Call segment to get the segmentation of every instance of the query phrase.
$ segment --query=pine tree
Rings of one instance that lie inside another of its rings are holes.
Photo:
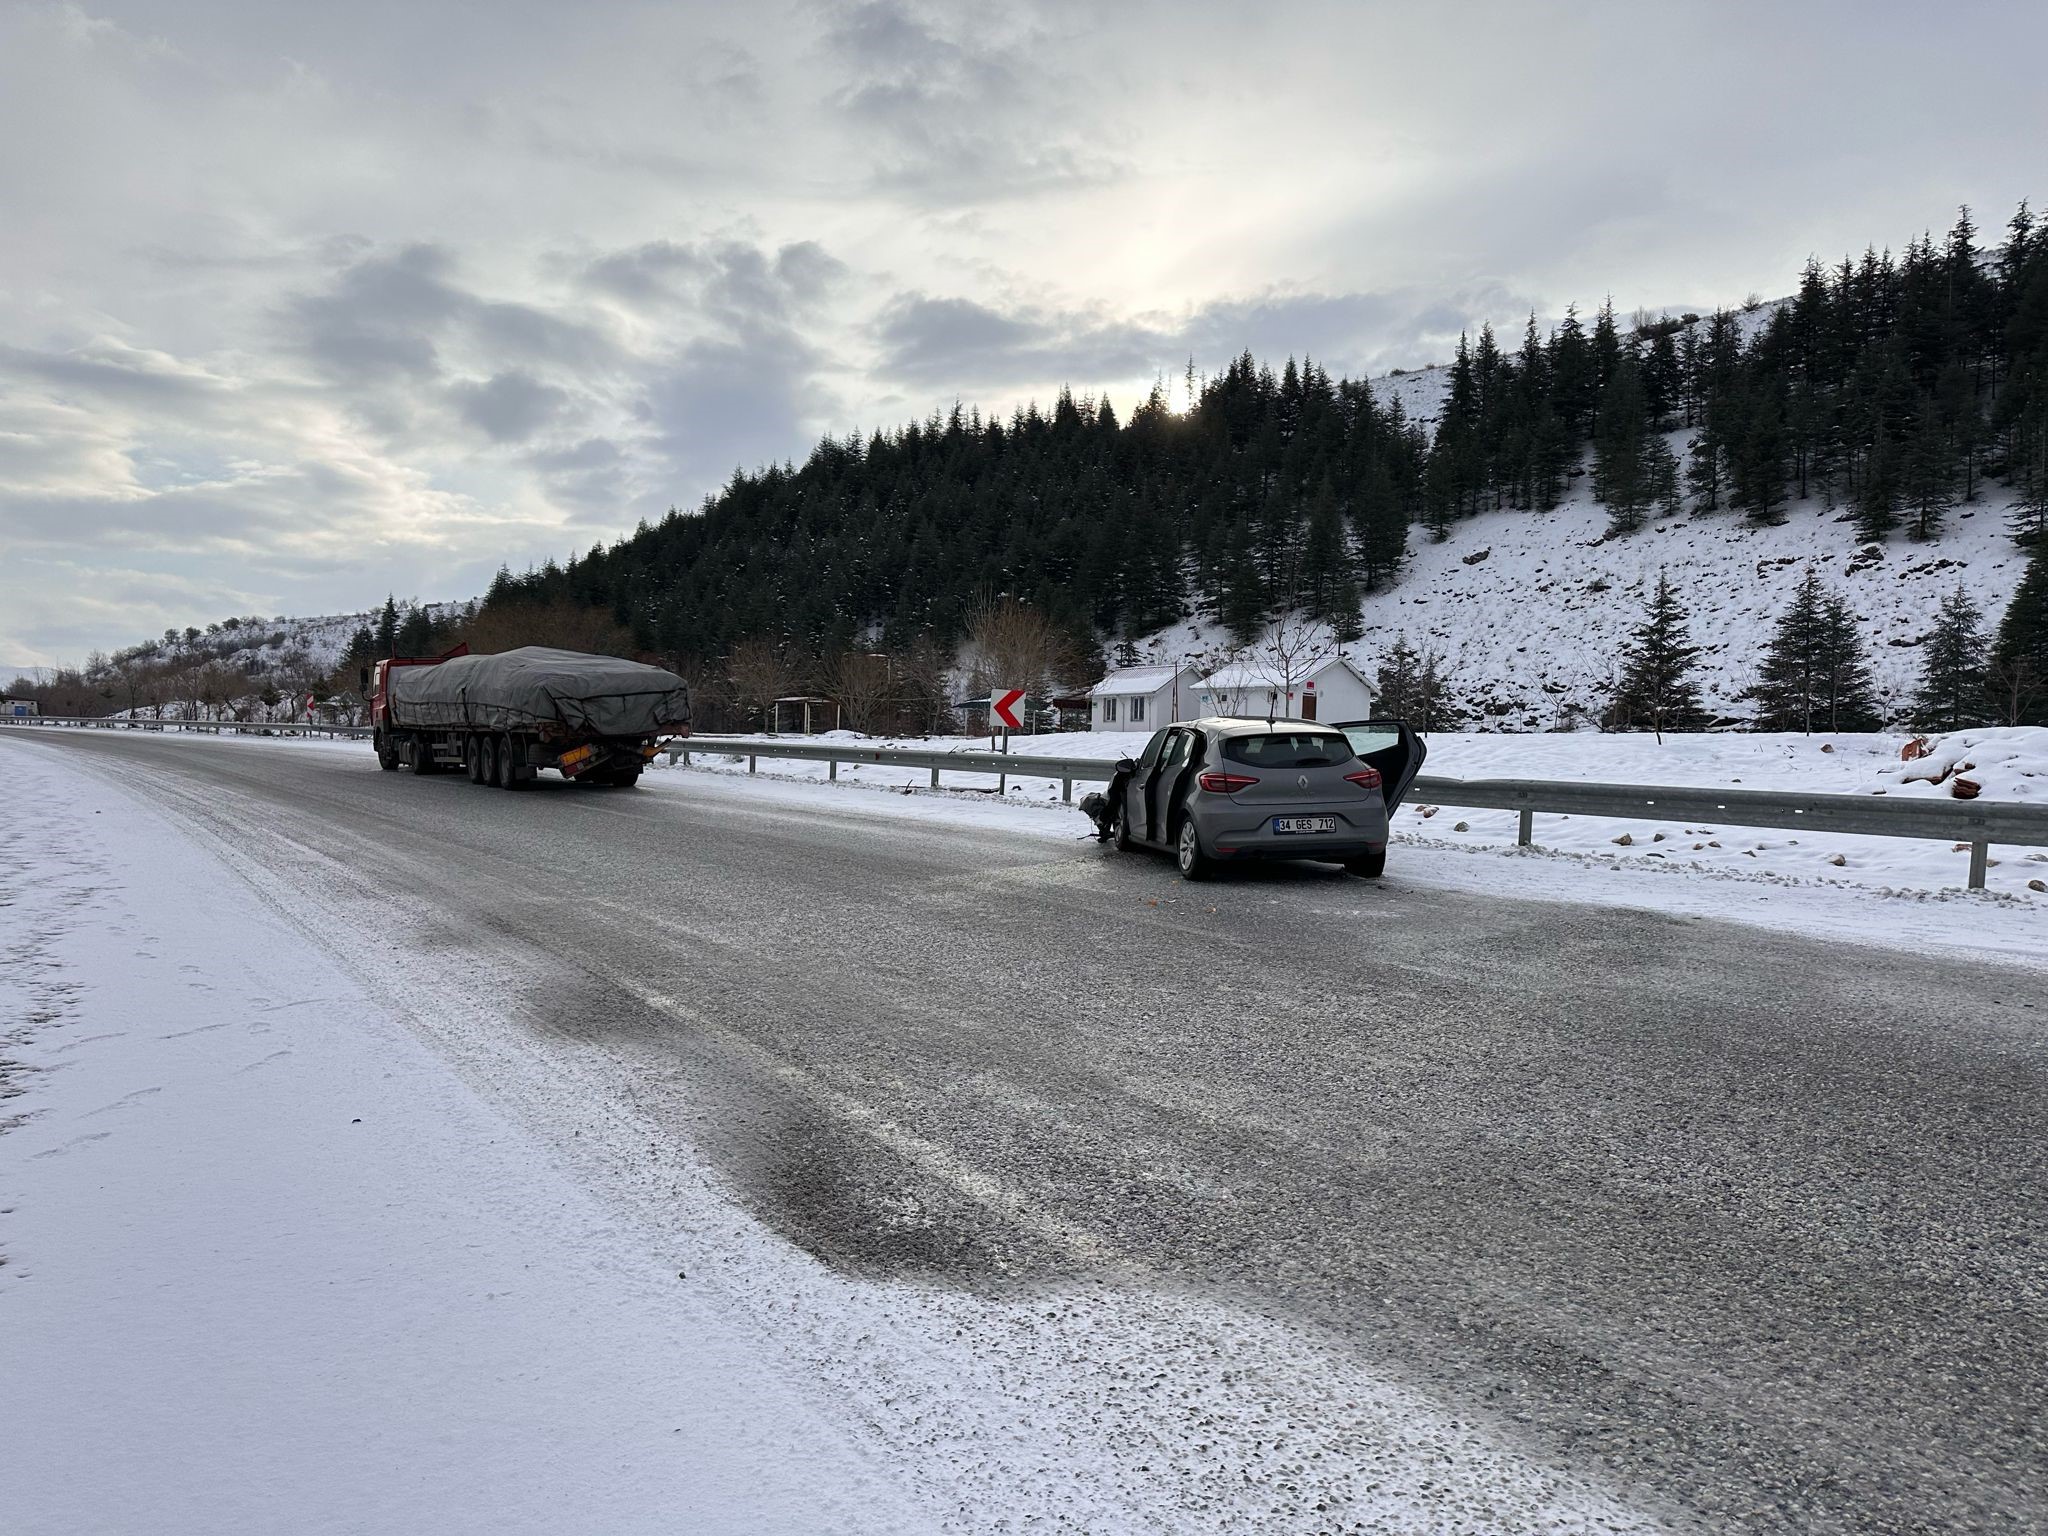
[[[1757,706],[1752,726],[1759,731],[1812,731],[1817,723],[1825,726],[1824,710],[1826,637],[1825,630],[1825,595],[1817,575],[1810,569],[1781,618],[1765,653],[1757,681],[1741,696]]]
[[[1751,521],[1762,526],[1783,521],[1778,512],[1786,492],[1790,455],[1782,410],[1775,394],[1767,391],[1746,403],[1742,413],[1740,433],[1733,439],[1730,456],[1728,497],[1730,506],[1747,514]]]
[[[1942,417],[1932,397],[1925,397],[1903,459],[1900,492],[1912,538],[1923,541],[1936,537],[1954,497],[1954,470]]]
[[[2007,528],[2015,542],[2037,551],[2048,547],[2048,398],[2043,399],[2018,417],[2010,436],[2011,447],[2008,465],[2016,494]]]
[[[1352,567],[1352,558],[1332,487],[1326,479],[1311,502],[1302,551],[1302,605],[1311,618],[1331,625],[1338,643],[1347,643],[1360,637],[1359,598]]]
[[[1821,707],[1819,721],[1826,730],[1863,732],[1877,729],[1884,723],[1874,695],[1870,671],[1857,624],[1845,600],[1837,594],[1830,594],[1821,609],[1820,648]]]
[[[425,609],[417,606],[408,609],[395,632],[394,641],[399,655],[420,656],[433,654],[436,650],[435,628],[431,617]]]
[[[1693,674],[1700,648],[1690,642],[1687,627],[1689,615],[1669,583],[1668,573],[1661,571],[1644,619],[1624,649],[1625,669],[1609,714],[1617,730],[1690,731],[1703,729],[1709,721]]]
[[[387,600],[379,616],[375,636],[378,656],[390,657],[397,655],[397,640],[399,624],[399,612],[393,596],[387,594]]]
[[[1928,729],[1953,730],[1985,723],[1990,702],[1990,683],[1979,609],[1960,584],[1943,603],[1927,641],[1914,709],[1915,724]]]
[[[1888,441],[1881,438],[1872,444],[1865,458],[1852,499],[1852,515],[1861,536],[1869,542],[1882,542],[1898,525],[1899,480],[1895,451]]]
[[[346,678],[354,677],[359,670],[371,666],[379,657],[374,634],[366,624],[355,629],[344,651],[338,674]]]
[[[1375,709],[1394,718],[1409,719],[1418,702],[1419,657],[1404,635],[1396,638],[1377,669],[1375,684]]]
[[[1652,429],[1646,412],[1638,368],[1624,356],[1602,395],[1595,436],[1594,495],[1609,507],[1611,534],[1635,532],[1654,510],[1669,515],[1679,510],[1676,463],[1667,445]]]
[[[1453,683],[1438,654],[1432,649],[1422,654],[1415,686],[1414,714],[1410,723],[1418,730],[1430,732],[1457,730],[1465,723],[1465,713],[1457,704],[1452,692]]]
[[[2000,624],[1992,655],[1991,676],[1995,717],[2003,723],[2015,725],[2048,725],[2048,551],[2036,551]]]

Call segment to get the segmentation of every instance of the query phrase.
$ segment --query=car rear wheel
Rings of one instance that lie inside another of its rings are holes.
[[[1364,855],[1346,862],[1344,866],[1349,873],[1364,878],[1378,878],[1384,873],[1387,851],[1385,845],[1380,845]]]
[[[1185,880],[1197,881],[1208,878],[1213,869],[1213,862],[1201,846],[1199,834],[1191,817],[1184,817],[1180,824],[1176,845],[1176,860],[1179,871]]]

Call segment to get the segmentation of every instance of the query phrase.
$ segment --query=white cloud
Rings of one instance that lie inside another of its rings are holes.
[[[54,659],[238,608],[339,610],[397,592],[467,596],[504,559],[520,565],[696,500],[740,465],[801,454],[817,433],[890,425],[961,398],[998,409],[1055,387],[1135,392],[1154,372],[1305,351],[1342,370],[1439,358],[1462,326],[1598,303],[1712,302],[1785,287],[1805,254],[1898,240],[1968,198],[1992,227],[2037,183],[2048,101],[2032,77],[2048,22],[2022,9],[1964,5],[1937,14],[1823,3],[1790,13],[1682,3],[1614,18],[1493,3],[1459,9],[1363,4],[1030,1],[979,12],[929,1],[506,5],[281,6],[249,0],[22,2],[0,11],[0,561],[35,575],[0,627],[7,660]],[[109,604],[78,575],[115,570],[132,602]],[[1970,112],[1923,88],[1930,77],[1971,81]]]

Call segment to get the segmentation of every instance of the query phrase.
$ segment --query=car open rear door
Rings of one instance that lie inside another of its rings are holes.
[[[1335,727],[1347,737],[1358,757],[1380,773],[1382,792],[1389,815],[1398,807],[1426,758],[1426,744],[1405,722],[1397,719],[1370,719],[1340,723]]]

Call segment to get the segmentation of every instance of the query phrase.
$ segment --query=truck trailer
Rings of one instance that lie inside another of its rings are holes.
[[[389,657],[364,678],[377,761],[386,772],[406,767],[420,775],[462,770],[476,783],[517,790],[548,768],[581,785],[632,788],[664,737],[689,735],[691,713],[688,685],[670,671],[618,658],[531,646],[491,655],[471,655],[463,645],[439,657]]]

